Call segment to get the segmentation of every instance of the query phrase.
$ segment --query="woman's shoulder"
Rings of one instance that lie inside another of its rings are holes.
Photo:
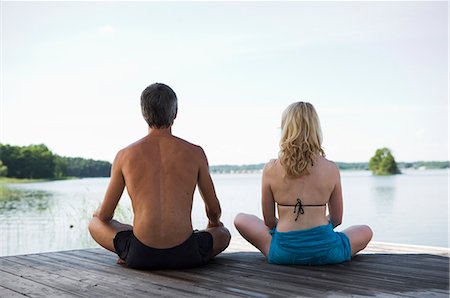
[[[270,159],[265,165],[263,169],[263,173],[267,174],[275,170],[277,166],[278,164],[279,166],[279,160],[277,159]]]
[[[317,159],[319,159],[319,163],[325,168],[328,170],[333,171],[339,171],[339,169],[337,165],[334,161],[328,159],[322,156],[321,156]]]
[[[275,167],[279,161],[278,159],[272,159],[270,160],[265,164],[264,169],[269,169]]]

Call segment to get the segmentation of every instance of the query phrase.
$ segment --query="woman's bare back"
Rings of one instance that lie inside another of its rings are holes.
[[[272,160],[267,166],[265,173],[265,177],[270,185],[274,200],[277,204],[278,208],[279,220],[277,227],[278,231],[283,232],[295,230],[302,230],[328,224],[328,219],[326,215],[326,206],[329,202],[334,189],[339,180],[339,173],[335,164],[327,160],[321,156],[317,156],[316,161],[310,169],[310,174],[302,176],[298,178],[291,178],[287,177],[286,172],[278,160]],[[301,207],[298,200],[302,203]]]

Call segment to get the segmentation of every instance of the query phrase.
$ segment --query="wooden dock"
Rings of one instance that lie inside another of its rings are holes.
[[[117,257],[112,253],[99,248],[4,257],[0,258],[0,297],[206,297],[365,297],[369,296],[384,297],[449,297],[449,250],[444,248],[396,245],[380,243],[373,243],[350,262],[336,265],[312,267],[306,266],[280,266],[267,264],[263,256],[241,238],[235,236],[229,248],[207,265],[196,269],[183,270],[137,271],[116,264]]]

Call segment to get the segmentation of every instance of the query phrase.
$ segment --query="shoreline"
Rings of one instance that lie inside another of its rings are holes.
[[[57,181],[72,180],[81,179],[78,177],[71,177],[53,178],[43,179],[21,178],[1,177],[0,178],[0,185],[11,184],[18,184],[37,183],[46,182]],[[101,177],[99,178],[103,178],[105,177]]]

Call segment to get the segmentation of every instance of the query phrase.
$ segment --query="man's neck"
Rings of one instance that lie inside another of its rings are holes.
[[[171,127],[167,128],[153,128],[149,127],[148,130],[148,135],[155,136],[167,136],[172,135],[171,131]]]

